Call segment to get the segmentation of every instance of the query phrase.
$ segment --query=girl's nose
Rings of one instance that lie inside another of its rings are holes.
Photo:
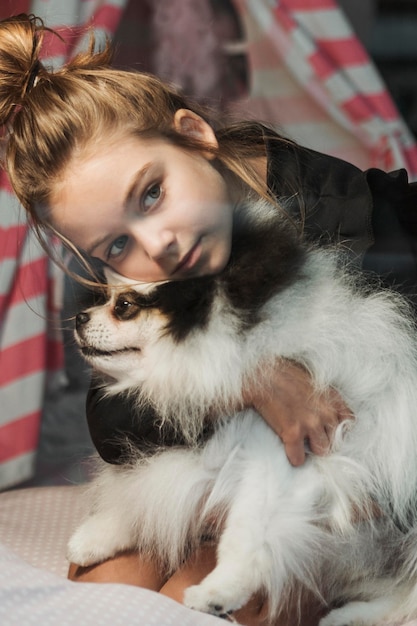
[[[168,229],[164,228],[160,228],[142,227],[142,228],[138,228],[138,232],[135,233],[135,237],[145,252],[148,257],[156,261],[172,255],[176,252],[176,243],[174,233]]]

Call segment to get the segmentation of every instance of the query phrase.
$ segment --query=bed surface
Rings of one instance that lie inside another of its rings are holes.
[[[190,610],[162,595],[133,586],[112,584],[74,583],[66,579],[68,564],[65,555],[67,540],[81,516],[81,497],[82,486],[54,486],[16,490],[0,493],[0,625],[5,626],[49,626],[82,624],[86,626],[117,626],[129,623],[144,626],[212,626],[224,624],[224,620]],[[403,626],[417,626],[416,619]]]

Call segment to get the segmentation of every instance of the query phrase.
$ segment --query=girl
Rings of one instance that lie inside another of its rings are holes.
[[[409,185],[405,170],[389,175],[375,169],[364,173],[349,164],[301,147],[259,123],[222,124],[158,79],[144,74],[110,69],[110,50],[95,54],[92,48],[52,74],[38,60],[45,28],[34,16],[21,15],[0,23],[0,123],[7,127],[4,165],[16,194],[27,211],[40,238],[45,231],[54,233],[71,249],[88,260],[92,258],[137,281],[158,281],[221,272],[229,258],[235,206],[248,194],[264,197],[290,213],[306,240],[319,240],[322,244],[343,243],[347,251],[366,269],[379,272],[385,281],[412,291],[415,281],[415,261],[408,229],[417,195],[416,185]],[[314,398],[308,374],[290,362],[285,369],[278,367],[269,389],[244,389],[245,404],[253,405],[283,440],[290,461],[296,465],[303,463],[306,442],[312,452],[325,453],[335,425],[350,413],[335,390]],[[150,441],[177,443],[172,433],[156,430],[152,414],[138,421],[126,398],[103,399],[93,387],[88,398],[88,419],[93,441],[104,459],[115,464],[123,461],[123,448],[116,442],[120,434],[138,446]],[[181,600],[183,589],[206,574],[213,565],[214,549],[206,546],[168,581],[150,563],[136,555],[125,555],[85,571],[73,565],[69,575],[76,580],[115,580],[149,587]],[[263,614],[256,600],[238,617],[248,624],[263,624]]]

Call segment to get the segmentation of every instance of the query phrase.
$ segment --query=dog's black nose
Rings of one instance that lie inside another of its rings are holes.
[[[76,319],[76,329],[78,330],[90,320],[90,315],[86,312],[81,312],[77,314]]]

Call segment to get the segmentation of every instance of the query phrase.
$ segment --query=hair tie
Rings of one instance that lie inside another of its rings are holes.
[[[25,95],[26,95],[35,87],[37,83],[39,78],[38,74],[41,67],[41,64],[38,59],[33,66],[29,76],[25,91]]]

